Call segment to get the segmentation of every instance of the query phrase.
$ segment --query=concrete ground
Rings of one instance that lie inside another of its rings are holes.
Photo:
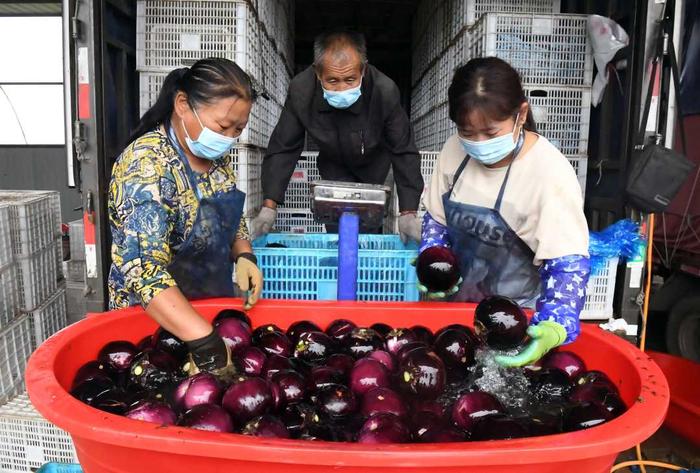
[[[663,427],[649,439],[642,444],[642,454],[645,460],[659,461],[680,466],[689,469],[700,469],[700,446],[691,444],[686,440]],[[636,460],[636,456],[635,449],[631,449],[620,454],[616,462],[619,463],[625,461]],[[646,467],[647,473],[665,473],[671,471],[667,469],[652,467]],[[621,473],[639,471],[640,470],[625,469],[619,470]]]

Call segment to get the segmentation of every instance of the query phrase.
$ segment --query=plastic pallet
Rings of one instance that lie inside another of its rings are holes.
[[[239,137],[239,143],[246,145],[251,145],[266,148],[270,136],[276,125],[282,110],[282,106],[274,100],[266,100],[260,97],[254,104],[251,110],[248,124]],[[140,114],[143,115],[156,101],[167,72],[139,72],[140,90]]]
[[[337,293],[338,234],[311,234],[305,235],[269,234],[253,243],[260,268],[265,273],[265,286],[263,290],[263,297],[277,299],[325,300],[335,300]],[[360,234],[359,239],[358,274],[358,300],[369,301],[418,301],[415,268],[410,264],[418,253],[416,244],[405,246],[396,235],[374,235]],[[287,248],[265,248],[268,243],[282,243]]]
[[[17,256],[26,256],[45,248],[52,243],[60,232],[60,228],[57,224],[53,200],[50,193],[45,193],[18,191],[0,191],[0,205],[7,204],[9,211],[9,224],[13,254]]]
[[[288,208],[289,209],[310,209],[312,201],[311,194],[310,183],[321,179],[317,164],[318,152],[304,152],[297,163],[285,193],[284,201],[284,205],[280,206],[280,209]]]
[[[39,308],[29,313],[30,321],[34,338],[34,342],[33,349],[35,349],[49,337],[67,325],[66,292],[66,288],[61,288],[53,295]]]
[[[19,285],[19,309],[26,311],[30,311],[35,309],[47,300],[54,292],[57,288],[57,281],[62,278],[60,267],[57,266],[56,255],[57,250],[56,246],[60,245],[61,241],[56,241],[46,248],[26,257],[19,257],[16,259]]]
[[[6,402],[15,395],[23,390],[24,382],[24,373],[27,361],[33,350],[33,335],[31,329],[30,321],[28,315],[23,315],[15,320],[0,332],[0,405]]]
[[[4,267],[12,263],[13,258],[10,216],[10,209],[8,205],[0,205],[0,267]]]
[[[80,260],[85,261],[84,225],[84,221],[82,219],[69,222],[70,252],[70,258],[75,261]]]
[[[15,262],[0,268],[0,329],[4,328],[17,314],[18,310],[18,298],[19,290],[17,278],[17,270]]]
[[[47,462],[68,463],[77,463],[78,461],[74,446],[69,434],[55,426],[46,420],[35,410],[26,394],[22,393],[0,408],[0,471],[7,473],[25,473],[36,470]]]
[[[607,319],[613,315],[613,303],[615,292],[615,285],[617,272],[618,258],[612,258],[607,261],[607,266],[598,274],[593,274],[590,276],[586,291],[586,299],[585,304],[580,314],[580,319],[584,320]]]
[[[496,56],[508,62],[520,73],[523,84],[549,86],[590,86],[592,82],[593,66],[590,43],[588,39],[586,15],[565,15],[559,14],[545,15],[527,14],[485,13],[470,30],[469,58]]]

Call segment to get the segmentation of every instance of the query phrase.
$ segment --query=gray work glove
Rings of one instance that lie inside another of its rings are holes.
[[[400,216],[398,222],[398,229],[401,240],[405,245],[410,239],[420,244],[421,238],[421,222],[416,213],[407,213]]]
[[[271,231],[277,216],[277,210],[269,207],[263,206],[256,217],[252,221],[252,238],[254,239],[267,234]]]

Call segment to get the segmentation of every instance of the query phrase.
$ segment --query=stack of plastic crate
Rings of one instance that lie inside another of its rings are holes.
[[[68,434],[47,421],[34,409],[26,394],[21,394],[10,401],[0,408],[0,470],[4,473],[25,473],[36,470],[47,462],[66,463],[78,463],[77,457],[71,438]]]
[[[63,272],[67,282],[78,283],[85,281],[86,271],[85,257],[84,234],[84,225],[83,220],[76,220],[69,223],[70,259],[63,261]]]
[[[67,320],[69,322],[83,319],[86,313],[85,284],[86,272],[84,234],[84,225],[83,220],[76,220],[68,223],[70,247],[69,251],[70,258],[63,262],[63,271],[65,279]]]
[[[440,153],[435,151],[420,151],[421,165],[421,172],[424,183],[424,195],[428,188],[431,180],[433,171]],[[399,213],[398,198],[396,191],[394,190],[390,207],[389,218],[385,219],[384,233],[398,233],[398,217]],[[421,196],[421,200],[418,211],[418,217],[422,219],[425,212],[425,208],[423,204],[423,196]]]
[[[587,31],[587,15],[502,13],[485,13],[469,30],[469,46],[464,59],[491,56],[496,56],[507,61],[520,73],[523,85],[538,131],[556,146],[570,161],[576,172],[584,194],[586,185],[588,139],[590,118],[593,63]]]
[[[470,28],[485,12],[536,13],[553,13],[559,11],[559,0],[526,0],[518,2],[512,2],[504,0],[422,0],[415,16],[413,42],[411,118],[415,129],[416,143],[420,150],[437,151],[456,130],[448,116],[447,92],[455,69],[462,65],[473,56],[469,56],[469,48],[472,32]]]
[[[315,220],[311,209],[312,201],[310,183],[320,180],[320,176],[317,165],[318,152],[304,151],[298,161],[285,193],[284,204],[279,207],[274,230],[283,233],[325,233],[325,226]]]
[[[0,191],[0,367],[0,404],[22,390],[24,370],[28,356],[42,341],[66,324],[65,290],[62,285],[63,277],[60,264],[62,257],[60,199],[58,192],[24,191]]]
[[[422,28],[414,39],[413,84],[411,117],[418,147],[424,150],[439,150],[445,142],[456,130],[448,115],[447,92],[454,70],[473,58],[495,56],[508,61],[521,75],[524,88],[539,132],[559,148],[572,164],[585,196],[587,156],[593,62],[586,27],[586,16],[559,14],[560,0],[528,0],[521,2],[509,2],[502,0],[445,0],[437,2],[423,1],[419,7],[423,18],[419,23]],[[431,25],[451,25],[442,30]]]
[[[238,174],[238,186],[247,194],[245,216],[250,217],[258,211],[262,203],[260,180],[262,156],[282,110],[290,80],[293,61],[293,39],[289,17],[293,11],[293,5],[283,0],[137,0],[137,66],[140,76],[140,110],[143,115],[156,101],[165,77],[173,69],[190,66],[200,59],[211,57],[223,57],[234,61],[248,73],[259,96],[252,108],[247,126],[239,138],[239,145],[232,151]]]
[[[140,73],[140,106],[142,114],[155,102],[165,77],[173,69],[190,66],[200,59],[211,57],[223,57],[234,61],[249,74],[258,92],[266,92],[270,99],[261,98],[253,107],[248,125],[239,139],[241,143],[266,148],[271,131],[279,116],[291,73],[291,34],[287,17],[289,9],[282,0],[258,0],[254,2],[241,0],[137,0],[137,68]]]

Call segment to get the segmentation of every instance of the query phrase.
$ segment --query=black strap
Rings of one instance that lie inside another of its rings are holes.
[[[653,90],[658,64],[658,56],[655,56],[652,60],[652,68],[650,76],[649,85],[641,120],[640,128],[637,135],[636,144],[640,145],[644,145],[644,142],[646,127],[648,120],[653,92]]]
[[[680,134],[683,154],[687,156],[686,145],[686,139],[684,129],[682,112],[681,107],[681,98],[679,80],[680,75],[676,57],[674,44],[669,34],[668,45],[668,52],[670,59],[672,76],[676,102],[675,106],[678,120],[678,127]]]
[[[639,145],[644,145],[646,127],[648,120],[655,81],[658,65],[664,54],[663,48],[665,29],[663,22],[661,25],[654,56],[652,59],[652,68],[649,81],[649,86],[636,143]],[[680,104],[681,99],[679,81],[680,76],[672,36],[667,34],[668,48],[667,53],[669,57],[671,68],[671,73],[676,99],[676,109],[678,121],[678,127],[680,132],[683,154],[687,154],[686,149],[686,141]]]

